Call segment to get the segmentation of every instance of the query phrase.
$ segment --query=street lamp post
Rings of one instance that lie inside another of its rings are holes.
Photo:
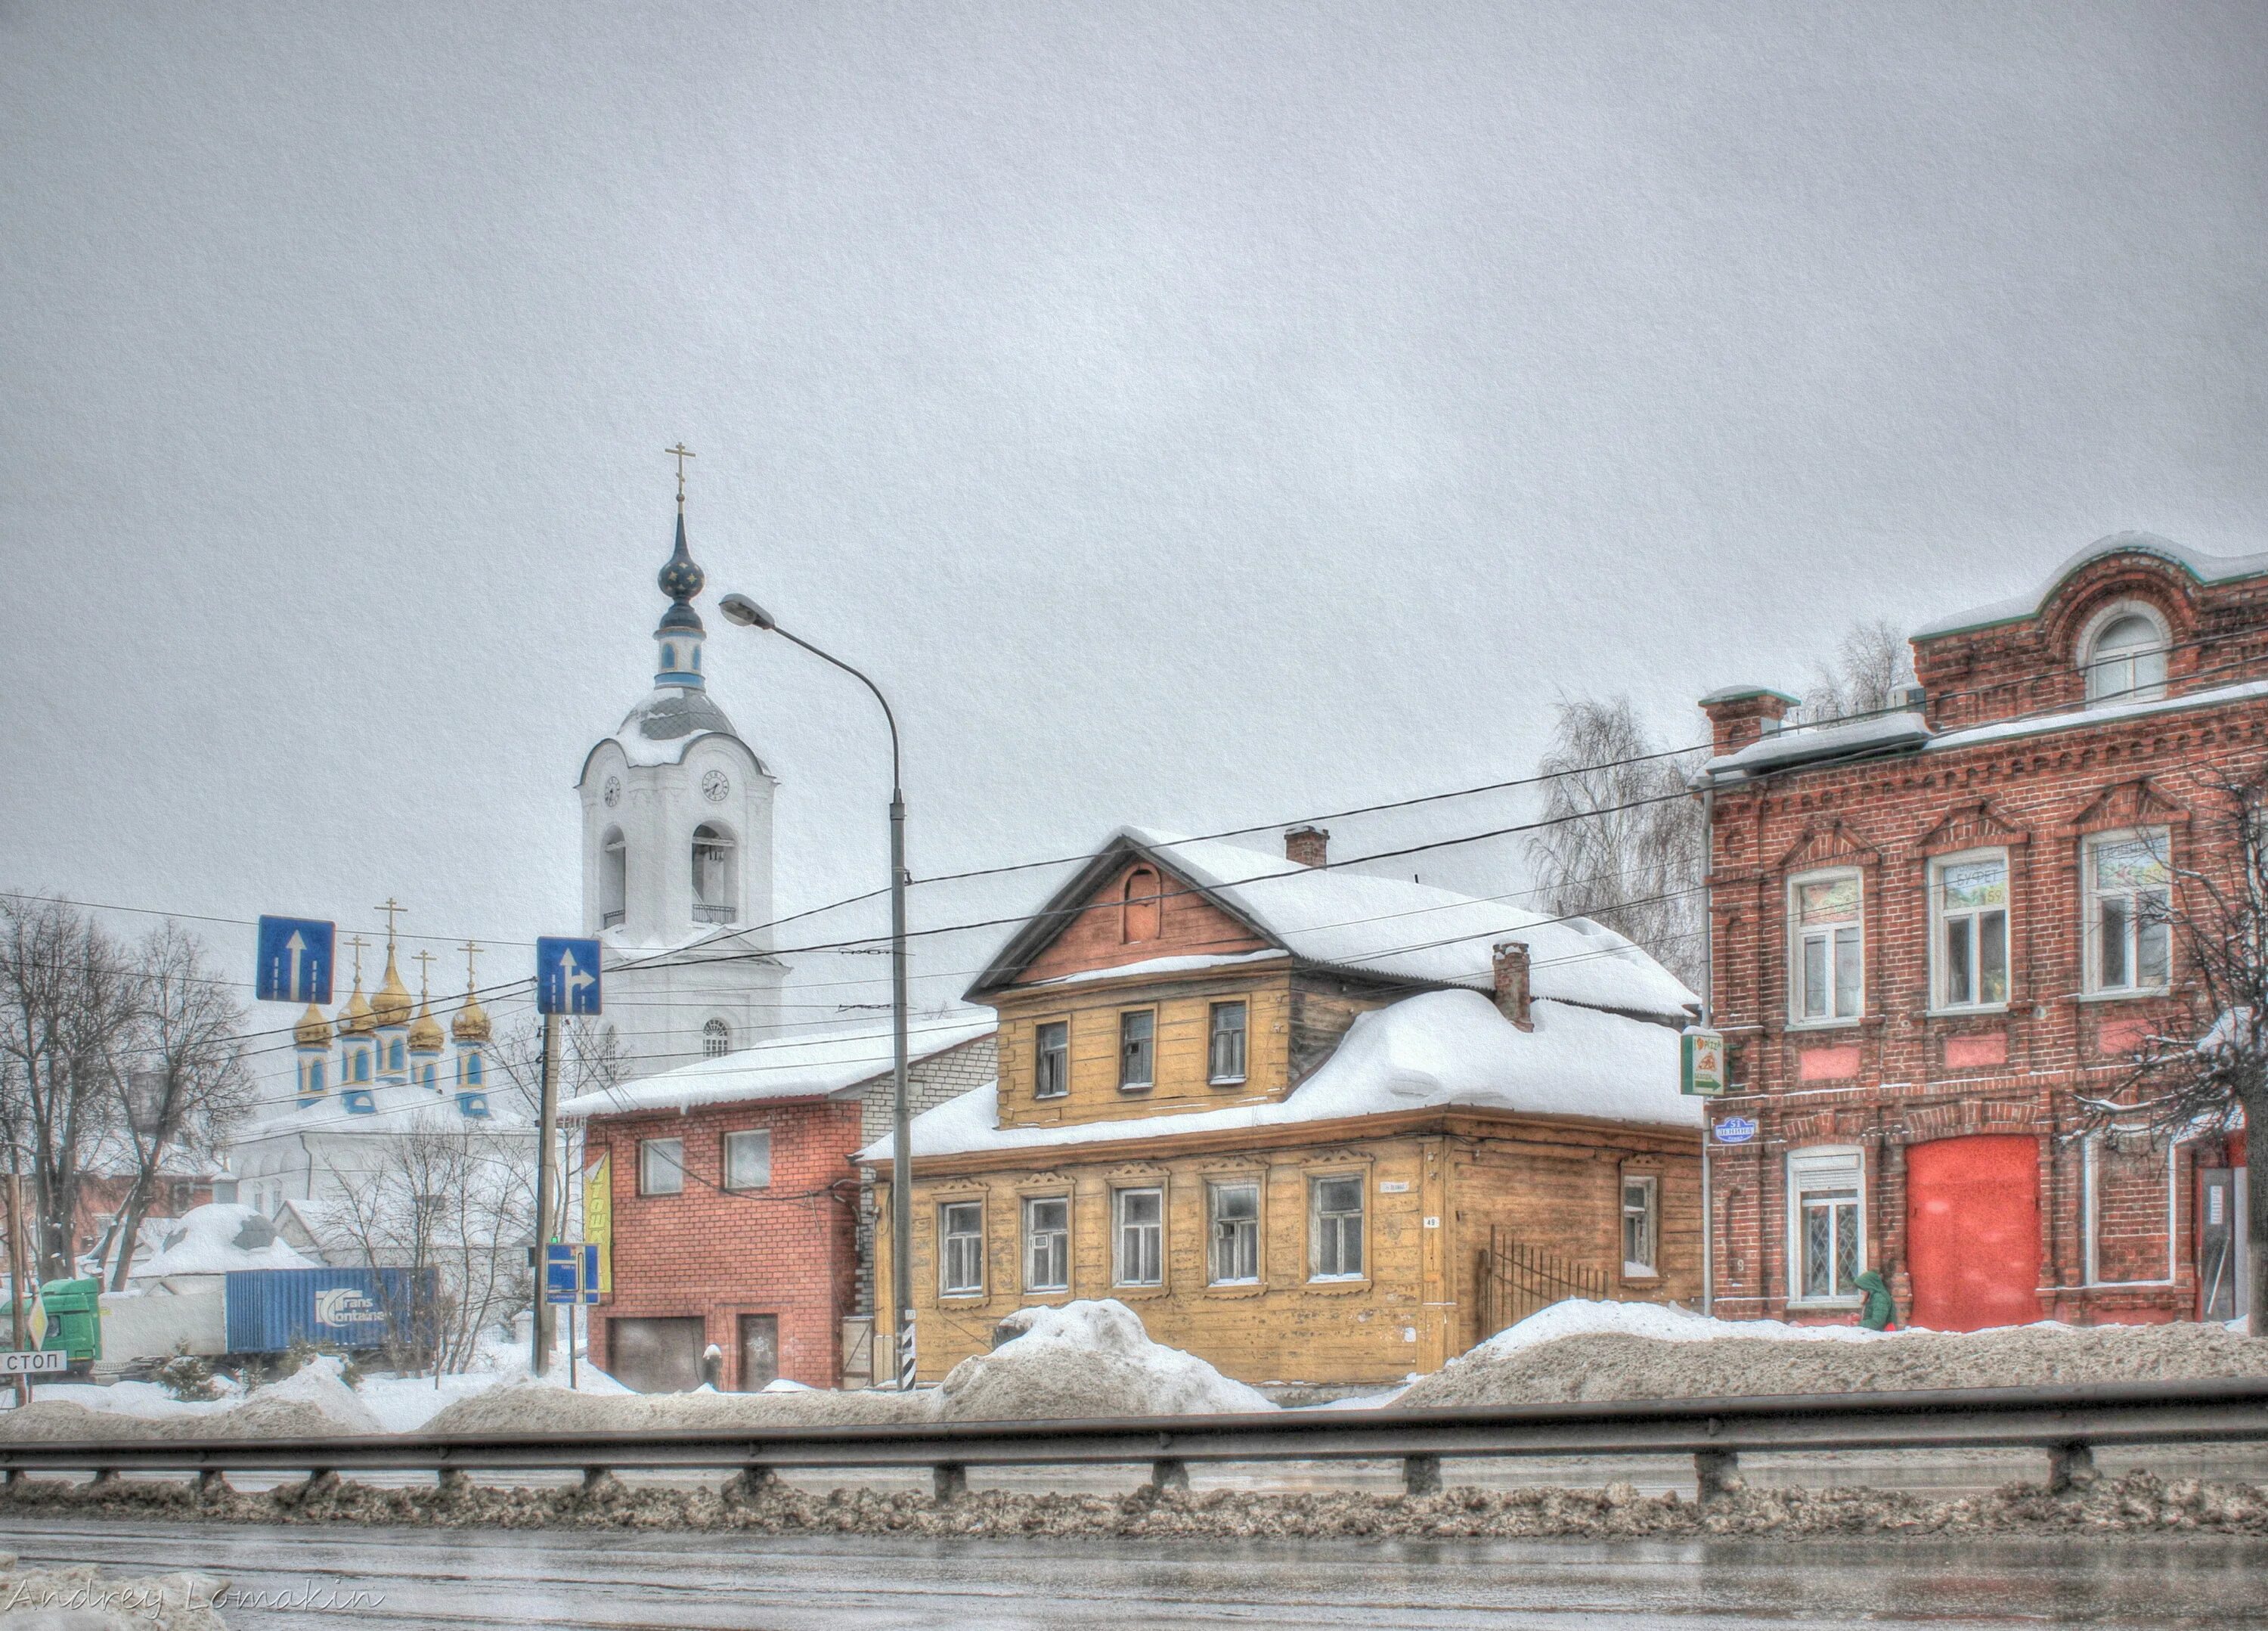
[[[916,1346],[911,1269],[910,1119],[908,1082],[908,982],[905,902],[904,816],[899,737],[893,711],[878,686],[861,671],[777,624],[770,613],[746,595],[724,595],[718,606],[725,619],[738,625],[773,632],[858,679],[875,697],[882,710],[890,735],[893,785],[889,808],[892,997],[894,1045],[893,1092],[894,1131],[891,1177],[892,1284],[897,1389],[909,1391],[915,1384]]]

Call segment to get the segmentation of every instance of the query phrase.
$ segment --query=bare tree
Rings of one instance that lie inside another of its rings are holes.
[[[180,1154],[213,1155],[251,1109],[254,1083],[241,1058],[237,1040],[246,1013],[209,970],[198,942],[169,920],[151,934],[136,950],[131,981],[135,1032],[123,1091],[127,1112],[121,1121],[135,1173],[112,1239],[112,1290],[124,1290],[138,1237],[168,1159]]]
[[[121,1087],[136,1016],[135,984],[115,942],[89,918],[63,903],[22,895],[0,895],[0,1133],[29,1165],[33,1192],[32,1258],[41,1278],[65,1278],[75,1273],[77,1214],[84,1177],[94,1155],[122,1119]]]
[[[619,1084],[628,1075],[629,1058],[614,1027],[589,1018],[573,1018],[562,1024],[558,1087],[561,1100],[606,1091]],[[508,1101],[533,1128],[540,1103],[542,1022],[534,1018],[500,1037],[491,1052],[492,1062],[512,1085]],[[561,1149],[556,1153],[562,1181],[555,1186],[553,1214],[545,1239],[569,1239],[579,1187],[569,1179],[580,1170],[574,1146],[580,1130],[563,1125],[559,1133]]]
[[[2176,1007],[2142,1042],[2130,1068],[2110,1093],[2079,1100],[2090,1131],[2146,1134],[2160,1142],[2235,1129],[2268,1130],[2268,771],[2221,777],[2213,790],[2215,807],[2191,822],[2192,849],[2202,863],[2176,868],[2168,855],[2149,858],[2161,882],[2142,891],[2138,955],[2169,956]],[[2251,1265],[2250,1334],[2268,1337],[2268,1192],[2254,1188],[2247,1224]]]
[[[1708,844],[1699,806],[1686,785],[1698,756],[1665,751],[1644,729],[1627,698],[1562,700],[1553,737],[1539,768],[1544,776],[1543,825],[1528,838],[1528,856],[1553,913],[1587,916],[1620,932],[1643,948],[1691,987],[1702,978],[1702,885]]]
[[[430,1335],[435,1374],[464,1369],[475,1355],[482,1331],[526,1303],[532,1288],[524,1251],[532,1235],[533,1152],[523,1139],[467,1128],[434,1111],[420,1116],[391,1139],[370,1168],[338,1175],[342,1197],[326,1218],[327,1248],[344,1248],[369,1267],[408,1269],[416,1278],[431,1270],[438,1289],[429,1310],[394,1310],[397,1329],[409,1329],[413,1312]]]
[[[1904,633],[1887,618],[1858,623],[1845,633],[1834,661],[1815,663],[1814,680],[1800,711],[1803,722],[1815,724],[1893,709],[1902,705],[1904,690],[1914,683],[1911,646]]]

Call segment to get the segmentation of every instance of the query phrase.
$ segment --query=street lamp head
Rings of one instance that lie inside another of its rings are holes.
[[[776,628],[776,622],[770,613],[748,597],[736,593],[724,596],[718,604],[721,613],[731,623],[763,631],[770,631]]]

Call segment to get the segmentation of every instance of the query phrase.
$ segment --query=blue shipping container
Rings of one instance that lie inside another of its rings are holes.
[[[239,1354],[282,1352],[298,1336],[320,1347],[375,1350],[393,1344],[420,1349],[430,1347],[438,1276],[433,1269],[335,1267],[232,1271],[225,1275],[225,1309],[227,1351]]]

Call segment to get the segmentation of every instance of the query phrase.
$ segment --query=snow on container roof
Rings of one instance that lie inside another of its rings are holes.
[[[734,1052],[565,1101],[557,1112],[564,1119],[615,1114],[684,1110],[719,1103],[815,1097],[840,1093],[889,1073],[894,1064],[893,1025],[887,1019],[766,1039]],[[909,1061],[917,1062],[991,1034],[998,1022],[989,1011],[962,1007],[940,1015],[914,1015],[909,1025]]]
[[[2058,566],[2035,592],[1964,611],[1926,624],[1914,631],[1916,640],[1979,630],[2036,616],[2069,576],[2095,560],[2117,553],[2146,553],[2182,568],[2200,584],[2221,584],[2268,574],[2268,554],[2233,557],[2210,557],[2153,534],[2130,531],[2106,535],[2073,555]]]
[[[256,1207],[231,1203],[212,1203],[190,1209],[177,1219],[148,1219],[143,1228],[158,1242],[158,1250],[129,1269],[129,1280],[180,1275],[218,1274],[251,1269],[320,1266],[278,1237],[271,1222]]]
[[[1425,993],[1359,1016],[1330,1059],[1281,1102],[1062,1125],[999,1127],[996,1084],[975,1090],[916,1117],[911,1130],[916,1157],[1116,1142],[1214,1131],[1252,1130],[1423,1109],[1466,1108],[1695,1129],[1701,1125],[1700,1101],[1680,1093],[1679,1035],[1667,1027],[1562,1001],[1537,1000],[1531,1007],[1535,1029],[1523,1033],[1477,992]],[[890,1160],[894,1141],[887,1134],[854,1157],[868,1164]]]
[[[1515,939],[1530,947],[1535,995],[1682,1022],[1698,1000],[1675,977],[1627,938],[1586,918],[1560,919],[1432,886],[1344,868],[1299,866],[1277,854],[1211,839],[1190,839],[1150,828],[1123,827],[1097,855],[1098,863],[1126,846],[1187,879],[1233,914],[1304,961],[1423,982],[1493,989],[1493,945]],[[987,972],[980,989],[1006,984],[1015,972],[1005,961]],[[1094,864],[1056,898],[1094,886]]]

